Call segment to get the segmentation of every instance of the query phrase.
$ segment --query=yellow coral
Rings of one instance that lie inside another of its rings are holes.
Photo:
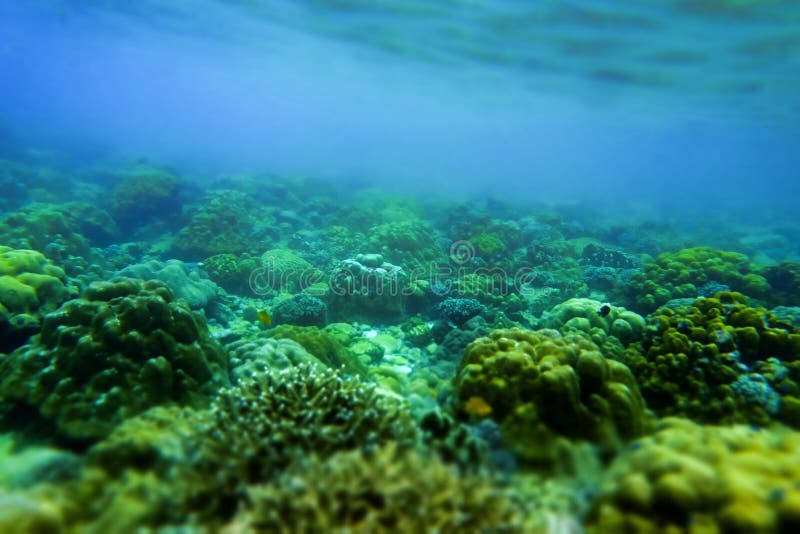
[[[590,532],[791,532],[800,529],[800,487],[796,482],[800,477],[800,434],[781,427],[765,430],[742,425],[728,427],[700,426],[686,419],[671,418],[663,420],[657,433],[641,440],[618,456],[606,474],[597,503],[590,518]]]

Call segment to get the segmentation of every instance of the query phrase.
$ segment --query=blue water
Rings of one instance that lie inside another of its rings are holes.
[[[661,204],[667,212],[707,210],[791,212],[800,179],[800,5],[769,0],[524,2],[520,1],[356,1],[246,2],[201,0],[169,2],[53,1],[4,2],[0,8],[0,113],[8,151],[16,144],[83,154],[143,156],[202,173],[264,170],[368,181],[383,187],[456,196],[475,193],[541,201],[578,200]]]

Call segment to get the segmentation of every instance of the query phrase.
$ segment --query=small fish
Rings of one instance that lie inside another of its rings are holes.
[[[600,308],[598,312],[598,315],[602,317],[606,317],[611,311],[611,306],[607,304],[603,304]]]
[[[476,396],[472,396],[467,401],[464,406],[465,411],[471,416],[482,417],[486,417],[492,413],[492,407],[482,397]]]
[[[272,322],[272,320],[271,316],[267,311],[263,310],[259,311],[258,312],[257,317],[259,322],[266,326],[270,326]]]

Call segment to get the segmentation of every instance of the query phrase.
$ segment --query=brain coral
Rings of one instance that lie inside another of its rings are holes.
[[[644,432],[648,420],[646,408],[633,375],[624,364],[604,358],[594,343],[579,335],[563,335],[553,330],[530,331],[514,328],[495,330],[486,337],[477,339],[467,347],[455,382],[460,410],[473,415],[488,415],[505,426],[505,437],[522,455],[537,459],[536,447],[547,447],[547,442],[560,437],[588,440],[609,449],[618,446],[621,440],[636,437]]]
[[[764,430],[742,425],[727,427],[700,426],[684,419],[670,418],[662,421],[656,433],[640,440],[617,457],[607,472],[596,504],[589,520],[589,532],[670,533],[716,532],[744,533],[796,532],[800,530],[800,463],[800,433],[790,432],[783,428]]]
[[[151,406],[173,402],[194,404],[203,400],[220,386],[228,382],[227,358],[219,345],[210,338],[204,320],[174,300],[172,292],[160,282],[120,279],[113,282],[95,283],[84,292],[81,298],[68,301],[55,312],[45,317],[41,333],[3,360],[0,365],[3,399],[17,406],[35,406],[43,418],[54,423],[59,436],[70,440],[91,441],[104,436],[117,424]]]

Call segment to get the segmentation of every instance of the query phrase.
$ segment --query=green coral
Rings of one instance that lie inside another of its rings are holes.
[[[374,226],[368,230],[368,241],[369,249],[377,251],[390,261],[410,270],[413,269],[421,272],[428,273],[432,262],[443,262],[444,258],[436,243],[434,229],[421,220],[408,220],[399,222],[390,222]]]
[[[5,245],[23,249],[32,249],[40,252],[62,265],[66,265],[66,259],[90,258],[90,245],[104,246],[110,243],[117,233],[116,225],[108,213],[89,204],[77,202],[60,204],[51,204],[37,203],[28,205],[6,216],[0,223],[0,241]]]
[[[759,532],[793,532],[800,528],[800,464],[800,433],[784,429],[760,430],[742,425],[726,427],[700,426],[684,419],[670,418],[661,422],[657,432],[637,442],[619,455],[604,476],[599,495],[588,521],[588,533],[624,532],[632,533]]]
[[[228,383],[227,358],[219,345],[211,339],[203,318],[175,300],[171,291],[160,282],[122,279],[113,282],[92,284],[80,298],[68,301],[56,311],[46,316],[40,333],[27,345],[19,348],[0,363],[3,400],[14,408],[35,407],[42,418],[53,423],[59,438],[80,441],[93,441],[106,435],[117,423],[151,406],[168,403],[197,404],[202,402],[221,385]]]
[[[248,255],[222,254],[218,254],[203,260],[201,265],[203,269],[208,275],[210,279],[229,292],[244,295],[252,293],[250,286],[250,278],[259,266],[259,260]]]
[[[579,332],[587,335],[593,342],[599,346],[605,355],[617,358],[624,350],[624,346],[629,343],[640,339],[645,329],[645,319],[639,315],[622,307],[614,306],[591,299],[585,298],[572,298],[554,307],[543,315],[538,324],[539,328],[548,328],[557,329],[565,333],[572,332]]]
[[[781,323],[765,309],[750,307],[746,298],[739,293],[722,292],[711,298],[698,298],[688,305],[673,309],[662,307],[648,318],[648,334],[646,340],[627,350],[625,358],[638,379],[645,397],[652,408],[661,415],[682,415],[702,422],[719,423],[747,422],[765,424],[780,414],[781,404],[797,396],[798,369],[795,363],[800,357],[800,333]],[[770,374],[765,366],[772,358],[787,365],[782,372]]]
[[[19,250],[0,246],[0,335],[4,341],[0,345],[0,350],[12,350],[20,345],[33,333],[38,331],[42,319],[45,314],[55,310],[59,305],[69,297],[64,270],[53,264],[39,252],[31,250]]]
[[[271,338],[269,332],[260,332],[254,336],[236,340],[223,346],[231,359],[229,363],[231,377],[234,383],[258,376],[272,370],[279,370],[303,364],[318,367],[328,367],[324,363],[310,353],[301,345],[289,337],[283,338]]]
[[[126,225],[139,224],[144,220],[155,217],[167,218],[180,210],[180,206],[177,198],[180,182],[173,174],[159,169],[143,167],[118,173],[119,182],[112,192],[111,209],[118,221]]]
[[[260,261],[260,269],[251,280],[251,289],[262,295],[272,290],[282,292],[296,293],[313,285],[325,279],[324,273],[317,269],[310,263],[301,257],[294,251],[284,248],[270,249],[262,255]]]
[[[274,223],[274,219],[260,212],[252,199],[243,193],[229,190],[220,190],[210,195],[193,211],[190,222],[174,237],[172,245],[175,251],[184,256],[194,259],[206,258],[218,254],[238,254],[259,249],[271,243],[271,237],[263,235],[256,239],[253,235],[257,222],[262,225]]]
[[[340,452],[324,460],[309,458],[297,464],[269,484],[248,488],[248,505],[239,519],[246,527],[271,532],[391,533],[398,532],[435,532],[443,534],[469,532],[533,532],[521,505],[513,500],[508,492],[494,486],[488,477],[460,475],[455,468],[422,451],[403,451],[389,446],[369,454],[358,451]]]
[[[280,325],[268,331],[269,337],[277,339],[290,339],[296,342],[317,359],[327,366],[336,369],[343,367],[349,371],[364,374],[366,369],[363,363],[353,355],[331,329],[312,326]]]
[[[645,264],[642,272],[636,273],[633,278],[617,288],[617,292],[632,309],[646,313],[652,311],[673,299],[698,297],[706,284],[723,284],[733,290],[755,298],[763,298],[768,295],[770,288],[767,281],[745,255],[739,253],[719,250],[709,247],[693,247],[674,252],[663,253],[653,262]]]
[[[553,330],[530,331],[513,328],[492,331],[489,336],[477,339],[467,347],[455,382],[458,409],[463,413],[480,417],[489,416],[503,425],[505,438],[520,455],[531,461],[539,462],[550,458],[560,438],[590,441],[609,451],[615,449],[625,440],[639,436],[646,430],[649,418],[637,385],[629,369],[622,363],[604,358],[594,343],[582,336],[561,334]]]
[[[203,431],[206,438],[189,475],[198,478],[189,500],[190,506],[205,515],[226,516],[234,513],[247,485],[266,483],[293,463],[312,454],[325,458],[338,451],[368,449],[389,443],[396,443],[404,447],[410,446],[416,438],[416,433],[402,403],[377,391],[374,387],[339,372],[302,365],[272,372],[223,392],[212,406],[209,427]]]
[[[405,312],[406,297],[408,292],[409,276],[401,267],[384,261],[383,256],[379,254],[360,254],[354,259],[347,259],[339,262],[330,274],[330,291],[328,296],[329,318],[333,321],[360,321],[370,323],[389,323],[401,321]]]

